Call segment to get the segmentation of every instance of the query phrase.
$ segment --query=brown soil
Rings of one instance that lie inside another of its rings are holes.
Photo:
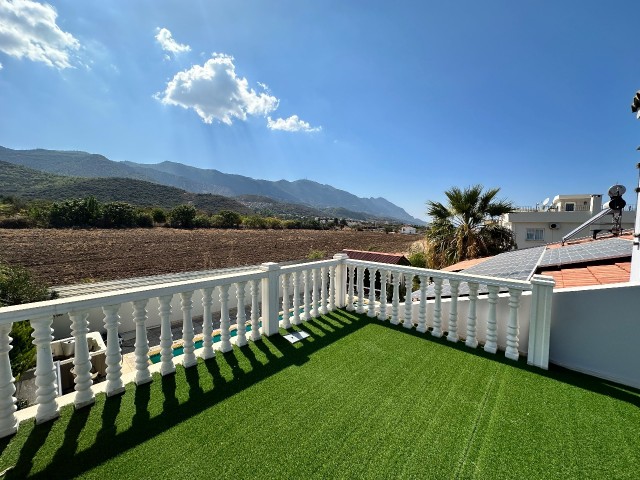
[[[148,229],[112,230],[62,230],[44,229],[16,230],[0,229],[0,262],[26,267],[38,278],[50,286],[145,276],[186,271],[192,271],[257,264],[270,261],[277,262],[305,259],[312,250],[324,251],[329,257],[345,248],[397,253],[408,251],[411,243],[420,237],[416,235],[387,234],[376,232],[290,230],[178,230],[163,228]]]

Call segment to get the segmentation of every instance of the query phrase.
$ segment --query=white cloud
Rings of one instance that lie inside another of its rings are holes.
[[[321,130],[321,127],[311,127],[309,123],[302,120],[296,115],[293,115],[286,119],[279,118],[274,121],[271,117],[268,117],[267,125],[269,129],[274,130],[280,130],[290,132],[297,132],[301,131],[306,132],[316,132]]]
[[[172,36],[172,34],[167,28],[156,28],[157,34],[155,37],[158,42],[161,46],[163,50],[176,54],[185,52],[189,52],[192,48],[188,45],[178,43]]]
[[[33,61],[42,62],[51,67],[62,69],[71,67],[70,54],[75,50],[79,50],[80,44],[70,33],[62,31],[56,23],[57,13],[51,5],[39,3],[31,0],[0,0],[0,51],[14,57],[21,58],[25,57]]]
[[[233,57],[223,54],[214,53],[211,58],[202,65],[194,65],[190,69],[179,72],[169,81],[164,92],[159,92],[155,97],[164,104],[180,106],[186,109],[192,108],[206,123],[213,123],[214,119],[231,126],[233,119],[246,120],[248,116],[265,116],[276,109],[279,101],[276,97],[265,92],[259,93],[248,87],[248,80],[236,75]]]
[[[3,68],[3,66],[1,62],[0,64],[0,70],[4,69]]]

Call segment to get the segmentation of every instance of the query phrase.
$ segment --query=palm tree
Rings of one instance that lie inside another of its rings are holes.
[[[444,192],[448,199],[448,205],[433,201],[427,201],[427,213],[433,220],[427,230],[427,255],[429,268],[441,268],[461,261],[499,253],[513,249],[515,245],[512,231],[496,223],[497,216],[513,211],[513,204],[506,200],[494,200],[500,189],[494,188],[483,191],[483,185],[474,185],[463,190],[455,186]]]

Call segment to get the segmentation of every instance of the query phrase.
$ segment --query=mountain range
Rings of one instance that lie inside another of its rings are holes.
[[[168,161],[155,164],[144,164],[127,161],[120,162],[111,160],[101,155],[78,151],[63,151],[39,149],[29,150],[15,150],[0,146],[0,161],[22,166],[31,169],[63,176],[89,178],[112,178],[129,179],[149,182],[186,191],[192,194],[211,194],[215,196],[237,197],[243,204],[248,201],[244,196],[262,197],[261,203],[269,203],[273,205],[294,204],[305,206],[328,215],[368,218],[390,219],[413,224],[424,224],[424,222],[411,216],[402,208],[381,197],[362,198],[340,189],[308,180],[289,181],[285,180],[273,181],[255,179],[244,176],[224,173],[213,169],[203,169]],[[351,215],[338,215],[339,211]]]

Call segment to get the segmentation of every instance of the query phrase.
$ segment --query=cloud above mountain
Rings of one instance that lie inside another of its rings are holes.
[[[155,38],[160,45],[162,50],[175,54],[173,55],[191,51],[191,47],[186,44],[181,44],[176,41],[173,37],[171,32],[166,28],[161,28],[159,27],[156,29],[157,33]]]
[[[1,0],[0,5],[0,51],[17,58],[26,58],[35,62],[41,62],[53,68],[63,69],[72,67],[71,60],[71,54],[80,48],[80,43],[73,35],[62,30],[57,24],[57,11],[50,5],[28,0],[17,0],[11,1]]]

